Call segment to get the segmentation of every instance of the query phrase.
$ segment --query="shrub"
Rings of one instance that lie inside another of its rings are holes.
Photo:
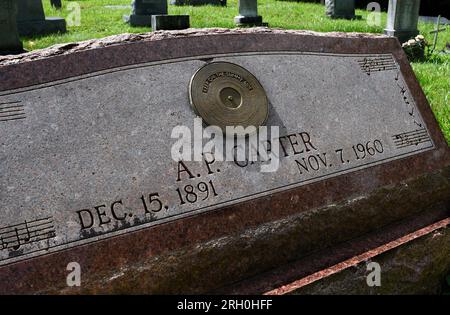
[[[402,46],[404,50],[407,55],[410,62],[421,61],[425,60],[425,51],[428,45],[427,41],[425,40],[424,36],[420,35],[417,35],[414,39],[410,39],[410,40],[402,44]]]

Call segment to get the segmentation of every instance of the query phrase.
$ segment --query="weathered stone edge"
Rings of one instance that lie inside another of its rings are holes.
[[[327,37],[364,38],[387,38],[389,37],[381,34],[362,33],[326,32],[318,32],[303,30],[290,30],[274,29],[263,27],[256,27],[254,28],[237,28],[233,29],[219,28],[212,28],[194,29],[171,31],[160,31],[136,34],[124,33],[126,34],[114,35],[99,39],[94,39],[85,41],[59,44],[43,49],[17,55],[12,55],[0,56],[0,66],[4,66],[37,60],[59,55],[63,55],[87,50],[129,43],[138,42],[156,41],[160,40],[185,37],[220,35],[263,34],[278,34],[305,35]]]

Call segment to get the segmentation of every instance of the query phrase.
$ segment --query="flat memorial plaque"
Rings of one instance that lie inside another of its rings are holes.
[[[1,158],[0,264],[5,265],[180,219],[351,173],[362,174],[359,171],[437,150],[428,122],[424,120],[398,61],[392,52],[384,51],[378,53],[361,50],[354,53],[277,48],[267,44],[267,50],[263,47],[222,52],[202,52],[152,60],[151,55],[144,60],[93,71],[86,71],[82,74],[69,74],[53,80],[40,79],[10,88],[0,83],[0,110]],[[187,162],[182,165],[171,158],[171,149],[176,140],[170,137],[174,127],[181,125],[194,129],[195,114],[189,102],[188,86],[194,73],[208,62],[228,62],[241,66],[254,75],[264,88],[269,102],[269,115],[266,125],[280,127],[279,168],[274,172],[259,172],[262,162],[214,161],[205,157],[204,162]]]

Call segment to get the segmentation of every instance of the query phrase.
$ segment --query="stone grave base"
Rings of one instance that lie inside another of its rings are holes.
[[[40,35],[44,35],[54,33],[58,33],[58,32],[62,33],[66,32],[66,23],[64,19],[55,17],[49,17],[44,20],[32,21],[21,21],[18,25],[18,30],[20,35],[23,36]]]
[[[441,294],[446,278],[450,273],[450,249],[448,245],[450,238],[450,221],[446,203],[427,209],[426,213],[391,224],[377,231],[343,243],[323,251],[314,252],[295,262],[279,267],[250,279],[221,290],[220,293],[233,294],[264,294],[275,295],[298,294],[326,294]],[[377,263],[380,267],[380,285],[367,285],[367,278],[372,271],[370,263]],[[318,269],[311,266],[322,264],[323,268]],[[339,256],[346,259],[335,259]]]
[[[165,30],[180,30],[189,28],[190,24],[189,15],[152,15],[152,31]]]
[[[366,261],[359,261],[356,256],[355,262],[351,267],[340,270],[324,278],[293,290],[290,294],[438,294],[442,294],[446,277],[450,274],[450,231],[449,225],[450,218],[437,224],[426,227],[430,231],[420,238],[412,240],[386,252],[382,252]],[[367,286],[367,277],[369,273],[366,265],[372,261],[379,264],[381,268],[381,286]],[[404,237],[413,237],[414,233]],[[423,231],[419,230],[417,234]]]
[[[268,26],[268,23],[264,23],[262,19],[262,16],[251,17],[245,16],[236,16],[234,19],[235,24],[238,26],[250,26],[248,27],[257,26]]]
[[[400,31],[390,30],[386,29],[384,33],[389,36],[396,37],[399,39],[400,43],[403,43],[407,41],[412,38],[413,38],[419,34],[419,32],[418,30],[414,31]]]

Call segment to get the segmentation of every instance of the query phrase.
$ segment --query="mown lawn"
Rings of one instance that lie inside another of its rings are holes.
[[[130,13],[130,0],[81,0],[73,1],[63,0],[63,7],[61,11],[57,11],[51,8],[49,0],[43,0],[47,16],[61,16],[71,21],[78,7],[80,14],[80,25],[69,26],[66,34],[29,38],[23,38],[26,49],[31,50],[47,47],[59,43],[79,41],[123,33],[138,33],[150,31],[150,28],[133,28],[123,22],[122,16]],[[381,14],[381,22],[379,26],[369,26],[367,22],[368,11],[357,10],[357,14],[362,16],[362,19],[353,21],[328,19],[324,14],[324,7],[318,4],[292,2],[271,0],[259,0],[258,12],[272,28],[297,29],[303,29],[326,32],[333,31],[382,33],[386,20],[386,13]],[[433,111],[450,145],[450,55],[443,56],[435,54],[425,62],[413,63],[413,67],[431,105]],[[191,7],[187,6],[179,7],[169,5],[169,14],[189,14],[192,28],[215,27],[234,28],[233,19],[238,12],[237,0],[228,0],[228,7],[217,7],[209,6]],[[431,24],[420,23],[419,28],[428,41],[432,42],[433,36],[430,32],[435,26]],[[450,43],[450,26],[446,31],[440,34],[437,48],[442,49],[446,43]]]

